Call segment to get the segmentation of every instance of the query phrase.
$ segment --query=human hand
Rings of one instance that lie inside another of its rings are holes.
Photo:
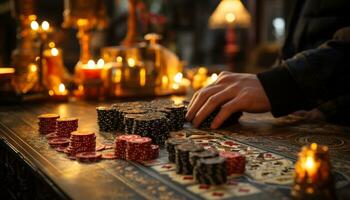
[[[186,115],[186,119],[192,122],[195,127],[198,127],[210,113],[214,111],[216,108],[221,107],[220,111],[216,116],[211,125],[211,129],[216,129],[233,113],[241,111],[252,112],[266,112],[270,110],[271,106],[267,96],[261,84],[256,75],[252,74],[246,74],[227,72],[222,72],[214,83],[196,92],[192,98],[188,107],[188,111]]]

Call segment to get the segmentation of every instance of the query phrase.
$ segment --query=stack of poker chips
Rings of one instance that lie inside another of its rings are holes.
[[[212,125],[211,124],[218,113],[219,113],[220,109],[217,109],[213,111],[200,125],[201,128],[208,128]],[[239,112],[231,114],[231,116],[226,119],[221,126],[223,127],[231,125],[238,122],[238,121],[242,114],[242,112]]]
[[[227,175],[236,174],[240,174],[244,173],[245,169],[246,159],[245,161],[245,156],[237,152],[233,152],[223,151],[221,153],[220,151],[220,156],[226,159],[226,163]]]
[[[166,147],[168,154],[168,158],[170,162],[175,163],[176,153],[175,147],[180,144],[189,142],[189,140],[181,138],[170,138],[166,140],[165,145],[166,143]]]
[[[141,162],[142,161],[150,160],[152,156],[151,154],[152,152],[152,146],[151,148],[152,143],[152,139],[147,137],[141,137],[139,138],[129,139],[127,142],[126,156],[126,160],[135,161]]]
[[[152,139],[147,137],[142,137],[138,135],[121,135],[116,137],[115,144],[115,158],[119,159],[123,159],[140,162],[145,161],[152,160],[158,158],[159,154],[159,146],[157,145],[153,145],[152,143]]]
[[[126,155],[127,141],[131,139],[139,138],[142,136],[136,135],[119,135],[121,136],[117,136],[115,140],[115,155],[117,159],[126,159]]]
[[[134,120],[132,133],[141,135],[145,137],[150,137],[154,143],[159,145],[164,144],[165,140],[167,139],[169,135],[169,131],[168,126],[169,122],[168,120],[163,113],[154,112],[150,112],[137,117]]]
[[[191,165],[189,156],[190,152],[199,152],[204,150],[203,147],[200,146],[193,143],[184,143],[179,145],[178,145],[175,147],[176,153],[175,161],[176,165],[176,171],[178,174],[191,175],[193,172],[193,166]]]
[[[115,113],[113,108],[102,106],[100,106],[96,108],[97,114],[97,120],[99,127],[100,131],[110,132],[116,130],[116,122],[114,118]]]
[[[226,162],[225,158],[219,157],[215,157],[213,158],[199,159],[196,164],[195,169],[194,167],[193,174],[194,176],[196,181],[201,184],[212,185],[219,185],[224,184],[227,180]]]
[[[39,123],[38,121],[39,129],[39,133],[42,134],[46,134],[44,135],[51,133],[56,132],[57,126],[57,120],[60,116],[56,114],[44,114],[39,116],[38,115]]]
[[[76,118],[60,118],[58,119],[57,120],[57,131],[56,133],[58,137],[60,137],[69,138],[71,133],[72,132],[77,130],[78,126],[78,119]]]
[[[94,132],[88,131],[75,131],[71,133],[70,142],[69,146],[65,149],[67,150],[65,151],[68,156],[74,156],[79,153],[86,152],[95,152],[96,148],[96,137]]]
[[[218,155],[220,154],[216,151],[210,150],[203,150],[205,151],[195,152],[190,152],[189,156],[190,158],[190,162],[193,167],[195,167],[197,163],[198,160],[201,159],[212,158],[220,156]]]
[[[164,108],[168,110],[170,110],[170,114],[169,119],[171,123],[171,130],[173,131],[177,131],[183,129],[183,128],[185,121],[185,115],[186,109],[185,105],[181,104],[169,104],[171,105],[166,105]]]
[[[127,134],[133,134],[134,132],[133,128],[134,126],[134,122],[137,117],[141,117],[144,115],[142,114],[126,114],[123,119],[125,120],[123,120],[124,128],[124,132]]]

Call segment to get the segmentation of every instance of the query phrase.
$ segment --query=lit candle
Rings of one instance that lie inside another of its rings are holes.
[[[100,66],[102,62],[101,60],[99,64],[97,66],[93,60],[89,60],[88,63],[83,65],[81,70],[82,70],[83,79],[84,81],[100,79],[101,77],[101,73],[103,66],[102,67]]]
[[[60,67],[64,66],[63,64],[63,60],[61,52],[61,49],[59,49],[55,47],[53,47],[53,48],[45,50],[43,54],[45,70],[46,73],[44,74],[47,76],[52,75],[57,76],[61,76],[62,72],[62,68]],[[44,78],[45,80],[45,77]]]
[[[296,162],[295,166],[294,183],[292,192],[292,196],[296,199],[334,199],[334,185],[332,176],[330,172],[331,167],[329,159],[328,151],[328,147],[324,146],[317,145],[316,143],[311,144],[311,145],[303,147],[299,155],[298,161]]]
[[[63,83],[60,83],[57,88],[52,89],[54,90],[49,90],[49,95],[53,97],[52,98],[56,101],[66,101],[68,100],[68,96],[69,92],[68,91]]]

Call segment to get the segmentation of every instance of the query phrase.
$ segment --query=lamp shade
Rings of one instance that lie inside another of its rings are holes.
[[[245,27],[249,27],[251,22],[251,17],[250,15],[240,0],[222,0],[219,4],[218,6],[210,17],[209,22],[209,27],[212,28],[224,28],[228,26]]]

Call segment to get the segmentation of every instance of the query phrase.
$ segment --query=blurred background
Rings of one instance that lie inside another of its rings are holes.
[[[241,1],[251,17],[251,23],[247,26],[234,28],[235,43],[238,47],[234,57],[234,68],[228,68],[225,47],[227,43],[227,27],[209,27],[209,19],[221,1],[217,0],[143,0],[137,4],[138,29],[141,35],[151,32],[161,34],[163,38],[160,43],[177,54],[187,67],[205,66],[209,69],[219,67],[239,72],[249,72],[256,73],[272,66],[277,58],[286,33],[286,26],[295,0],[245,0]],[[74,67],[79,57],[79,44],[76,38],[77,29],[64,29],[60,27],[63,21],[64,0],[38,0],[36,10],[38,19],[44,19],[49,22],[51,26],[55,28],[55,33],[50,36],[53,41],[64,50],[63,59],[65,65],[70,72],[74,72]],[[119,45],[125,36],[127,27],[128,5],[127,0],[105,0],[109,24],[106,29],[93,31],[91,41],[92,51],[95,56],[99,55],[101,47]],[[12,13],[10,0],[0,0],[0,67],[11,67],[11,53],[16,47],[16,31],[17,25]]]

